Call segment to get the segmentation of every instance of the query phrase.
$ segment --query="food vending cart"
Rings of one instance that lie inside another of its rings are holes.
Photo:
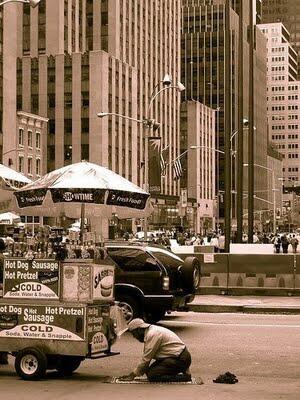
[[[111,351],[111,347],[116,340],[117,334],[116,316],[120,317],[119,309],[114,303],[114,266],[104,263],[96,264],[89,260],[77,260],[62,262],[51,259],[38,259],[28,260],[24,258],[5,258],[4,263],[2,295],[0,289],[0,351],[8,352],[15,357],[15,368],[18,375],[26,380],[36,380],[44,377],[47,370],[55,369],[64,374],[70,374],[77,369],[82,361],[86,358],[97,358],[110,356],[118,354]]]

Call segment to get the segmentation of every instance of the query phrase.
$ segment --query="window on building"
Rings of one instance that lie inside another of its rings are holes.
[[[82,160],[88,161],[89,159],[89,145],[87,144],[82,144],[81,147],[81,156]]]
[[[23,52],[24,54],[28,54],[30,50],[30,12],[31,8],[29,4],[24,4],[23,13]]]
[[[40,132],[36,132],[36,148],[39,149],[41,148],[41,134]]]
[[[30,130],[28,130],[28,139],[27,144],[28,142],[28,147],[31,147],[32,149],[33,143],[33,132]]]
[[[38,114],[39,107],[38,96],[37,94],[32,94],[31,97],[31,112],[37,114]]]
[[[19,128],[18,142],[20,146],[24,146],[24,132],[23,128]]]
[[[38,43],[39,53],[45,53],[46,43],[46,7],[45,2],[42,1],[39,5],[38,8]]]
[[[72,93],[65,93],[64,96],[65,108],[72,108]]]
[[[48,94],[48,108],[54,108],[55,106],[55,94]]]
[[[18,160],[18,171],[22,173],[24,172],[24,157],[23,155],[19,155]]]
[[[88,107],[89,107],[89,92],[87,91],[83,91],[81,92],[82,106],[83,108]]]
[[[41,161],[38,157],[36,160],[36,175],[39,175],[40,177],[41,173]]]
[[[64,160],[67,161],[71,161],[72,159],[72,145],[65,145],[64,148]]]
[[[50,119],[48,123],[48,132],[51,134],[55,134],[55,121],[54,119]]]
[[[64,121],[64,129],[65,133],[72,133],[72,119],[69,118],[68,120],[67,117]]]
[[[33,162],[32,157],[29,157],[28,160],[28,168],[27,168],[29,176],[30,175],[32,175],[33,171]]]
[[[82,127],[82,133],[89,133],[89,118],[83,118],[81,119]]]

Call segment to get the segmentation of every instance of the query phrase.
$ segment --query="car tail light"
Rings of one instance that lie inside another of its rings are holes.
[[[169,277],[163,277],[163,290],[169,290]]]

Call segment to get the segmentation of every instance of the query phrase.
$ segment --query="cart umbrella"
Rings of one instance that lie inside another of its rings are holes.
[[[21,187],[31,182],[33,182],[22,174],[17,172],[14,170],[0,163],[0,212],[11,211],[12,206],[13,192],[17,190]]]
[[[82,209],[81,205],[84,204],[85,212],[85,217],[110,217],[115,214],[120,218],[133,218],[144,217],[151,212],[148,200],[150,196],[147,192],[121,176],[106,168],[89,162],[82,161],[53,171],[34,182],[24,186],[21,190],[14,193],[17,200],[18,209],[26,211],[26,215],[58,216],[63,215],[72,218],[80,218],[82,215]]]

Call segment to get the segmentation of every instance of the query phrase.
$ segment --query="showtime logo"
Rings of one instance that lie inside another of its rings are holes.
[[[70,192],[66,192],[65,194],[64,192],[63,199],[68,202],[69,202],[73,200],[73,194]]]
[[[93,194],[91,193],[77,193],[65,192],[63,196],[64,201],[69,202],[75,201],[86,202],[92,202],[94,201]]]

